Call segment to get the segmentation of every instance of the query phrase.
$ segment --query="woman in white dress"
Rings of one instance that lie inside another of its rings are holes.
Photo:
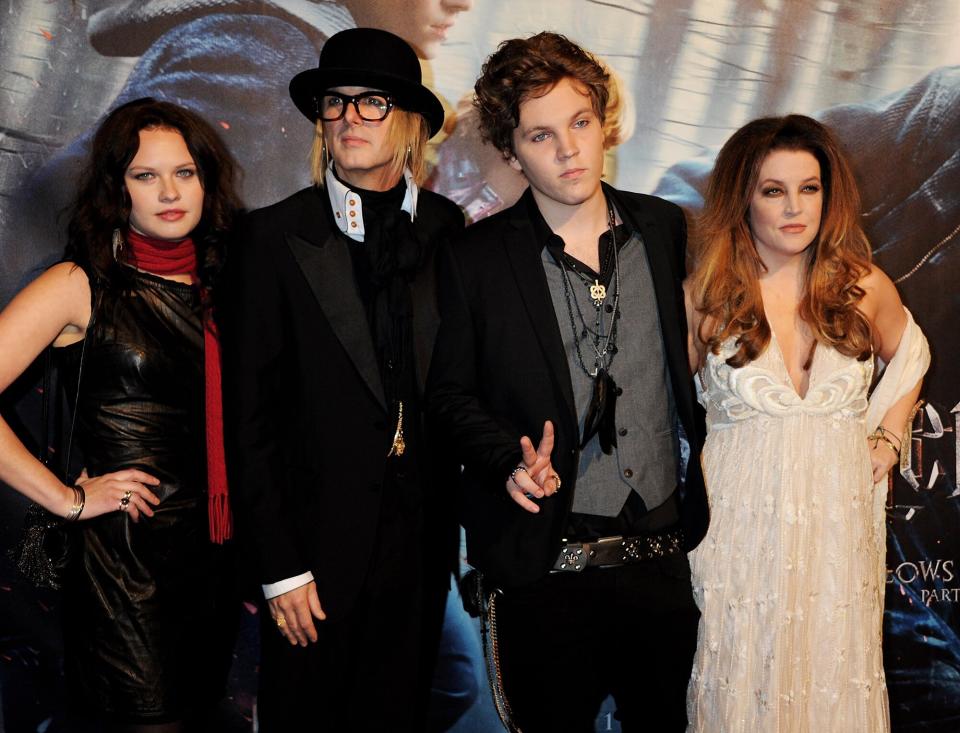
[[[710,733],[881,733],[890,729],[881,648],[885,538],[884,518],[885,478],[906,442],[905,431],[929,358],[925,340],[903,306],[891,280],[871,263],[870,247],[859,224],[859,199],[851,169],[828,129],[806,116],[757,119],[736,132],[721,150],[709,183],[704,211],[699,223],[695,270],[686,284],[691,366],[696,372],[709,427],[702,460],[711,509],[711,525],[705,540],[691,555],[695,597],[702,613],[697,654],[688,693],[689,730]],[[876,356],[887,365],[882,380],[868,400]]]

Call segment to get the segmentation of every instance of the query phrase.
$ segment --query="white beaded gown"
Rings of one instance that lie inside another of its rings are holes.
[[[707,437],[702,456],[712,519],[706,538],[690,556],[695,599],[701,611],[698,646],[688,693],[689,733],[884,733],[890,726],[881,648],[885,539],[883,493],[874,490],[864,424],[873,360],[859,361],[819,344],[812,363],[807,394],[802,399],[794,389],[775,338],[756,360],[736,370],[724,362],[736,351],[731,339],[718,355],[710,354],[699,376],[700,398],[707,411]]]

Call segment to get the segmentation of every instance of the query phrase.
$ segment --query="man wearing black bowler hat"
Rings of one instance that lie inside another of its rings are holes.
[[[236,488],[237,536],[251,548],[251,566],[264,593],[258,714],[262,733],[291,730],[303,723],[326,730],[421,730],[449,574],[456,560],[457,526],[440,497],[458,474],[422,421],[422,393],[438,322],[434,265],[437,249],[464,225],[460,209],[442,197],[419,188],[427,140],[441,128],[444,114],[437,98],[422,85],[418,59],[408,43],[387,31],[359,28],[336,33],[324,45],[317,68],[299,73],[289,84],[294,105],[317,126],[310,164],[314,185],[242,220],[226,276],[225,403],[232,430],[229,459]]]

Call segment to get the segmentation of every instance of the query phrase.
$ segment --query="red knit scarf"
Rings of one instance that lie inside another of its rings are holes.
[[[205,304],[203,311],[205,379],[205,403],[209,529],[211,541],[221,544],[232,536],[232,520],[229,507],[223,436],[223,417],[221,393],[221,366],[219,340],[211,308]],[[129,248],[126,259],[128,263],[148,272],[162,276],[189,273],[195,285],[199,284],[195,247],[192,239],[188,238],[180,241],[169,241],[152,238],[128,228],[126,239]],[[203,292],[204,300],[208,294]]]

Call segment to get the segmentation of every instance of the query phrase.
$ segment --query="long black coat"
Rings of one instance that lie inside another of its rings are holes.
[[[450,439],[463,466],[462,521],[466,529],[468,559],[498,583],[512,587],[532,582],[546,573],[555,560],[571,506],[579,459],[579,431],[570,376],[560,330],[541,261],[541,249],[529,217],[525,198],[513,207],[471,227],[445,252],[440,269],[441,326],[429,380],[428,407],[431,417]],[[708,511],[700,463],[701,431],[688,364],[683,291],[686,224],[679,207],[652,196],[621,192],[604,185],[622,217],[642,234],[653,280],[668,368],[679,417],[691,448],[682,496],[681,515],[688,550],[697,545],[707,531]],[[523,510],[508,495],[503,484],[521,458],[519,438],[528,434],[536,446],[547,418],[555,425],[554,467],[563,481],[558,495],[539,502],[541,509],[536,515]]]
[[[224,397],[232,500],[239,539],[248,547],[249,572],[262,585],[312,571],[322,605],[330,619],[348,613],[363,582],[375,544],[386,464],[395,426],[387,410],[370,329],[355,282],[347,241],[332,224],[328,196],[323,189],[307,188],[274,205],[253,212],[241,220],[229,259],[220,307],[224,349]],[[444,240],[463,229],[463,215],[453,203],[428,191],[420,190],[415,227],[431,253],[411,287],[417,379],[423,389],[439,321],[436,297],[435,258]],[[450,505],[442,500],[456,480],[458,465],[443,461],[444,451],[435,450],[428,432],[421,446],[418,469],[423,485],[428,566],[445,581],[456,560],[458,529]]]

